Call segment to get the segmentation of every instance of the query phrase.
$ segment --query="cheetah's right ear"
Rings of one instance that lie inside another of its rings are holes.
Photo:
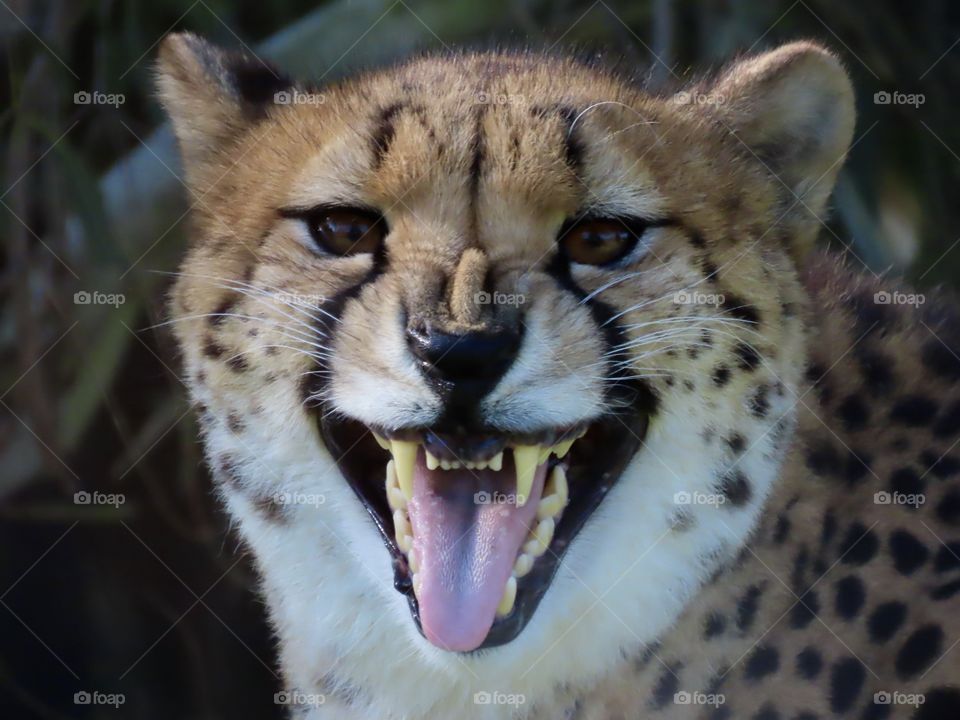
[[[157,84],[161,100],[173,124],[188,175],[225,141],[241,132],[265,112],[277,93],[291,87],[291,82],[274,68],[260,59],[244,53],[226,51],[190,33],[174,33],[165,37],[161,43],[157,64]]]

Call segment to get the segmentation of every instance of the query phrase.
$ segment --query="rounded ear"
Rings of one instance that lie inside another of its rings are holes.
[[[274,68],[261,60],[243,53],[224,50],[190,33],[175,33],[166,36],[161,43],[157,63],[157,85],[161,101],[172,122],[188,176],[227,140],[239,133],[263,115],[274,100],[275,95],[291,87],[291,82]]]
[[[785,221],[794,222],[797,241],[803,246],[812,244],[828,199],[852,139],[855,119],[854,94],[850,79],[837,57],[822,47],[810,42],[795,42],[766,53],[737,62],[721,75],[709,90],[718,99],[714,107],[722,123],[776,176],[775,183],[785,185],[787,206],[795,206]]]

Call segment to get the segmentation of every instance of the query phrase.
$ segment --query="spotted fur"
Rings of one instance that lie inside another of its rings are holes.
[[[199,405],[207,455],[227,507],[257,559],[287,685],[304,693],[323,693],[324,705],[299,707],[304,717],[752,718],[885,717],[946,718],[959,705],[957,625],[949,611],[960,592],[960,459],[953,447],[960,435],[960,342],[950,306],[877,306],[873,293],[892,290],[811,249],[853,130],[853,90],[837,59],[820,47],[800,42],[740,63],[678,96],[654,96],[626,78],[569,59],[522,53],[426,57],[319,89],[295,86],[256,60],[227,54],[190,35],[172,35],[161,48],[159,86],[181,145],[192,201],[193,242],[172,296],[171,309],[192,396]],[[482,404],[484,417],[506,432],[573,423],[615,408],[607,389],[614,374],[641,381],[655,400],[649,433],[632,463],[573,544],[531,624],[508,645],[462,657],[439,651],[416,632],[380,538],[318,438],[316,412],[336,412],[386,427],[431,423],[443,411],[403,342],[403,322],[412,313],[454,330],[519,320],[524,330],[520,356]],[[362,205],[382,211],[390,229],[383,253],[332,259],[316,252],[301,224],[280,211],[327,203]],[[648,227],[636,251],[614,268],[567,266],[557,257],[556,238],[565,222],[586,212],[646,218]],[[880,691],[926,694],[921,707],[873,704]],[[523,304],[479,307],[469,299],[484,291],[523,296]],[[927,497],[918,508],[873,502],[881,491]],[[523,696],[519,706],[477,704],[476,692]],[[310,103],[277,104],[277,92],[312,93]],[[701,695],[725,699],[714,706],[682,703]]]

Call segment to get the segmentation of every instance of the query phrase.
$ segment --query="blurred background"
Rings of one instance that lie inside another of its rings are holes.
[[[795,38],[816,38],[842,55],[857,86],[859,116],[855,144],[839,184],[824,241],[874,270],[901,273],[922,287],[958,283],[960,226],[960,123],[956,122],[960,75],[960,4],[946,0],[847,2],[808,0],[786,2],[631,0],[484,0],[282,0],[229,2],[225,0],[0,0],[0,497],[0,718],[280,718],[274,650],[245,552],[214,503],[170,335],[164,328],[164,295],[185,243],[184,192],[172,140],[154,96],[151,69],[159,39],[170,30],[192,30],[228,47],[247,47],[297,76],[328,80],[420,50],[493,43],[579,49],[635,68],[657,85],[682,82],[741,51],[758,51]]]

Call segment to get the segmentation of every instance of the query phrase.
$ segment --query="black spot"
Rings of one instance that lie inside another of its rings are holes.
[[[812,472],[820,476],[825,476],[833,472],[839,468],[840,464],[840,457],[835,447],[827,441],[824,440],[816,443],[809,448],[806,455],[806,465]]]
[[[791,575],[791,584],[797,595],[806,590],[804,579],[807,566],[809,563],[809,553],[805,544],[801,546],[795,558]]]
[[[956,401],[949,406],[936,421],[933,427],[933,432],[936,437],[945,437],[954,438],[960,435],[960,401]]]
[[[777,671],[779,667],[779,652],[774,648],[767,645],[759,645],[752,653],[747,660],[745,668],[745,678],[749,680],[756,681],[761,679]]]
[[[866,528],[859,522],[855,522],[850,527],[845,539],[841,544],[839,555],[842,557],[842,561],[847,564],[862,565],[870,561],[875,555],[878,549],[879,542],[873,531]]]
[[[796,670],[799,675],[806,679],[811,680],[817,677],[822,667],[823,663],[822,657],[818,651],[812,647],[807,647],[798,654],[796,658]]]
[[[861,662],[854,658],[847,658],[837,662],[833,667],[831,672],[830,693],[830,702],[833,712],[839,714],[846,712],[852,707],[861,691],[865,678],[866,672]]]
[[[731,374],[728,366],[724,365],[720,365],[715,368],[712,378],[714,383],[717,387],[723,387],[729,382]]]
[[[674,695],[679,691],[679,681],[678,672],[680,668],[676,667],[669,667],[664,670],[653,689],[653,703],[656,708],[661,708],[674,701]]]
[[[945,545],[941,545],[934,562],[934,568],[937,573],[949,572],[956,569],[960,568],[960,542],[950,542]]]
[[[863,713],[859,716],[859,720],[885,720],[891,715],[893,704],[880,704],[873,702],[872,697],[864,709]]]
[[[741,471],[735,470],[726,474],[720,481],[719,491],[730,504],[735,507],[741,507],[749,501],[752,494],[751,487],[747,478]]]
[[[930,597],[934,600],[940,601],[952,598],[955,595],[960,591],[960,579],[959,579],[941,585],[934,588],[930,593]]]
[[[817,715],[811,712],[807,711],[802,711],[794,717],[793,720],[819,720]]]
[[[691,243],[695,248],[700,249],[705,248],[706,244],[704,239],[702,235],[699,231],[694,230],[689,233],[689,239]]]
[[[737,627],[740,631],[747,631],[752,625],[755,618],[763,588],[758,585],[751,585],[737,603],[736,623]]]
[[[706,617],[704,625],[704,639],[711,639],[723,633],[726,627],[726,619],[724,615],[714,611]]]
[[[871,462],[871,457],[861,450],[852,448],[846,452],[842,471],[842,475],[848,486],[854,486],[865,478],[867,474],[873,472],[870,468]]]
[[[940,656],[943,638],[943,633],[939,625],[929,624],[918,629],[912,633],[901,647],[896,657],[895,666],[898,676],[902,679],[908,679],[922,672]]]
[[[940,479],[947,479],[957,474],[960,470],[960,460],[953,456],[949,455],[938,456],[933,450],[927,450],[922,453],[920,461],[924,467],[936,477]]]
[[[937,505],[936,510],[937,517],[946,524],[956,526],[960,525],[960,491],[954,488],[948,491],[942,498]]]
[[[738,342],[734,348],[734,352],[738,359],[738,367],[744,370],[752,371],[759,366],[761,359],[759,353],[751,346],[743,342]]]
[[[780,720],[781,716],[771,703],[768,702],[761,707],[758,712],[753,715],[752,720]]]
[[[912,534],[905,530],[899,529],[891,533],[889,541],[890,552],[893,558],[895,567],[902,575],[909,575],[914,572],[925,563],[929,554],[928,548]]]
[[[960,358],[937,338],[932,338],[922,347],[921,356],[924,365],[938,375],[950,381],[960,380]]]
[[[960,691],[954,688],[940,687],[924,692],[925,701],[916,711],[913,720],[954,720],[957,716],[957,710],[960,706]]]
[[[249,367],[248,363],[244,355],[239,353],[232,356],[225,361],[228,367],[233,371],[237,373],[244,373]]]
[[[752,395],[748,402],[748,411],[755,417],[764,419],[767,415],[770,407],[768,398],[769,386],[765,385],[761,385]]]
[[[869,411],[867,406],[863,401],[860,396],[851,394],[841,401],[837,408],[837,413],[839,417],[848,431],[856,431],[864,428],[869,420]]]
[[[225,351],[223,347],[211,337],[207,336],[204,341],[202,351],[206,357],[217,359],[221,358]]]
[[[918,395],[902,397],[896,402],[891,410],[890,418],[893,422],[902,424],[912,427],[921,427],[931,423],[938,410],[938,404],[930,398]]]
[[[774,543],[780,545],[788,538],[791,524],[789,519],[785,513],[781,513],[776,520],[772,537]]]
[[[843,619],[850,620],[859,612],[865,601],[866,591],[863,583],[856,575],[850,575],[838,581],[835,586],[836,593],[835,598],[835,611]]]
[[[733,317],[755,325],[760,322],[760,317],[756,308],[739,297],[729,293],[724,293],[724,306],[726,311]]]
[[[857,358],[860,364],[866,386],[874,394],[880,395],[888,393],[894,383],[893,375],[890,369],[892,363],[890,359],[878,353],[864,350],[857,353]]]
[[[220,303],[207,318],[209,324],[213,326],[220,326],[225,321],[240,298],[239,294],[233,293],[224,298]]]
[[[891,492],[907,495],[918,495],[923,493],[925,484],[913,469],[905,467],[896,470],[892,473],[889,486]]]
[[[872,642],[879,644],[886,642],[898,631],[907,617],[907,608],[904,603],[897,601],[889,601],[876,607],[869,617],[867,624],[869,635]]]
[[[235,434],[243,433],[245,426],[239,414],[235,412],[229,412],[227,419],[227,424],[230,431]]]
[[[745,437],[739,433],[732,433],[727,439],[727,443],[731,450],[736,454],[742,453],[746,445]]]
[[[826,548],[832,541],[836,534],[838,525],[834,511],[829,509],[825,511],[821,529],[821,548]]]
[[[396,102],[382,109],[376,118],[371,137],[374,158],[373,163],[373,168],[380,168],[392,144],[396,132],[395,121],[400,112],[406,108],[405,103]]]
[[[790,622],[792,628],[797,629],[802,629],[806,627],[814,620],[819,609],[819,600],[818,596],[814,590],[809,590],[792,608]]]
[[[684,389],[688,392],[694,392],[696,388],[694,382],[690,380],[684,380],[683,383]]]

